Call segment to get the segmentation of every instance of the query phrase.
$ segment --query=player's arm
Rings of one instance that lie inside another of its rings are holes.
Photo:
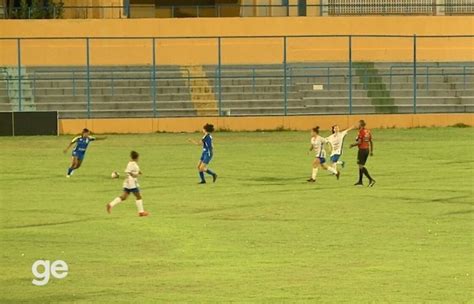
[[[326,146],[328,147],[328,151],[331,152],[332,152],[333,148],[333,147],[330,141],[328,140],[327,139]]]
[[[373,150],[374,146],[371,136],[369,141],[370,149],[370,156],[373,156]]]
[[[350,148],[352,148],[361,144],[362,140],[360,137],[358,137],[356,142],[350,145]]]
[[[135,178],[137,178],[141,173],[141,171],[137,173],[132,172],[128,172],[129,175]]]
[[[96,141],[99,140],[103,140],[107,139],[107,136],[90,136],[89,138],[92,140]]]
[[[66,149],[63,150],[64,153],[68,153],[67,152],[77,141],[78,137],[75,137],[69,144],[66,148]]]
[[[342,132],[347,132],[345,133],[349,132],[354,129],[358,127],[355,126],[352,126],[347,129]]]
[[[201,143],[193,139],[189,138],[188,137],[188,142],[189,142],[195,145],[201,145]]]

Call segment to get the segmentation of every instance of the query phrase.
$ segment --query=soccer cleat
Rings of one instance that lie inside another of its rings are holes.
[[[213,177],[213,183],[215,183],[217,179],[218,175],[217,177],[217,174],[214,174]]]
[[[110,204],[106,204],[106,209],[109,214],[111,213],[112,208]]]
[[[344,168],[345,166],[345,162],[343,161],[341,161],[341,167]]]
[[[139,216],[142,217],[148,216],[149,214],[149,212],[145,211],[141,212],[139,212]]]
[[[316,182],[316,180],[312,178],[311,178],[306,181],[312,183]]]
[[[372,179],[373,180],[370,180],[368,187],[373,187],[375,185],[376,181]]]
[[[338,181],[340,177],[340,171],[337,171],[337,174],[335,175],[337,179]]]
[[[363,183],[362,182],[358,182],[353,185],[355,186],[363,186]]]
[[[206,184],[206,182],[204,181],[202,181],[197,184]]]

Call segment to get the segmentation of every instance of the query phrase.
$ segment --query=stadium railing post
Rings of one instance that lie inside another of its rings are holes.
[[[413,39],[413,94],[414,92],[413,101],[413,113],[416,114],[417,110],[417,39],[416,34],[414,34]]]
[[[287,114],[288,107],[288,103],[287,80],[287,38],[285,35],[283,38],[283,58],[284,86],[284,113],[285,117]]]
[[[156,98],[157,94],[156,81],[156,39],[152,37],[152,85],[153,105],[153,117],[156,117],[157,107],[157,102]]]
[[[352,37],[350,34],[348,37],[348,49],[349,55],[348,53],[349,59],[349,114],[352,114]]]
[[[218,37],[217,39],[218,55],[218,113],[219,111],[218,116],[221,116],[222,114],[222,87],[221,80],[222,64],[221,59],[222,61],[221,52],[221,37]]]
[[[87,90],[86,88],[87,94],[87,117],[90,118],[90,113],[91,93],[90,74],[90,38],[86,38],[86,76]]]
[[[17,40],[17,53],[18,73],[18,111],[22,112],[22,82],[21,77],[22,79],[21,66],[21,40],[19,37]]]

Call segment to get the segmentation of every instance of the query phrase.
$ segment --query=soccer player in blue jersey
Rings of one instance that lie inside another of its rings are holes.
[[[194,144],[203,146],[203,150],[198,166],[199,175],[201,180],[199,184],[205,184],[206,182],[204,175],[205,172],[213,177],[213,182],[216,182],[217,178],[217,174],[210,170],[208,166],[213,156],[213,146],[211,133],[214,131],[214,126],[211,124],[206,124],[203,128],[204,135],[201,141],[201,143],[191,139],[188,140]]]
[[[78,169],[81,165],[84,158],[88,146],[91,141],[104,139],[107,137],[95,137],[90,135],[90,132],[86,127],[79,136],[74,137],[68,146],[64,151],[65,154],[74,144],[75,146],[72,153],[72,164],[68,169],[66,177],[68,178],[72,175],[74,170]]]

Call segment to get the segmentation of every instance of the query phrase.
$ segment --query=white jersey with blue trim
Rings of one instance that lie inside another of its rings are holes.
[[[132,176],[132,174],[134,175],[138,175],[140,171],[140,169],[138,165],[135,161],[130,161],[127,165],[126,169],[125,170],[126,177],[124,181],[123,186],[124,188],[131,189],[138,188],[139,186],[138,182],[138,178]]]
[[[324,138],[318,135],[316,137],[312,137],[311,140],[311,144],[313,147],[313,148],[314,153],[315,151],[316,157],[324,158],[326,155],[326,153],[324,149],[324,144],[328,143],[326,142],[328,141]]]
[[[331,144],[332,147],[332,151],[330,156],[337,155],[341,155],[343,150],[343,144],[344,138],[347,134],[348,132],[347,130],[341,132],[335,133],[327,137],[327,141]]]

